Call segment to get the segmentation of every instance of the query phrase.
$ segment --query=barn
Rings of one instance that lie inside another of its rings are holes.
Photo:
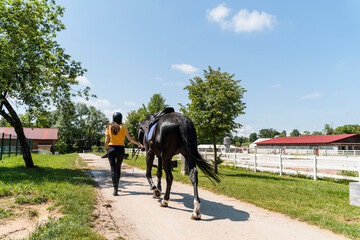
[[[324,155],[329,153],[342,154],[347,154],[350,152],[359,155],[360,153],[360,135],[356,134],[344,134],[340,135],[328,135],[310,136],[288,137],[279,137],[259,142],[257,142],[256,151],[258,153],[281,153],[279,152],[290,154],[320,154]]]
[[[58,129],[56,128],[24,128],[24,133],[26,138],[32,140],[32,151],[35,153],[43,151],[50,152],[55,143],[58,139]],[[4,134],[4,139],[5,145],[9,145],[14,146],[19,143],[16,143],[17,136],[15,131],[14,128],[10,127],[0,127],[0,139],[3,134]]]

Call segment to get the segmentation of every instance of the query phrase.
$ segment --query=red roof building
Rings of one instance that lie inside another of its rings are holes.
[[[360,135],[356,134],[343,134],[341,135],[327,135],[311,136],[289,137],[280,137],[263,141],[257,143],[257,150],[274,149],[286,149],[286,151],[297,149],[296,150],[302,149],[307,150],[315,149],[322,150],[360,150]]]
[[[56,128],[24,128],[24,131],[25,137],[32,140],[32,147],[34,152],[41,150],[48,151],[50,151],[53,146],[58,139],[58,129]],[[4,139],[10,139],[10,136],[16,143],[17,135],[15,131],[14,128],[10,127],[0,127],[0,138],[2,138],[2,134],[4,133]],[[14,143],[9,143],[12,144],[16,144]]]

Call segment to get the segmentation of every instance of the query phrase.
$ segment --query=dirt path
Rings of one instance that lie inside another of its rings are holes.
[[[319,240],[340,239],[348,239],[328,231],[294,220],[281,214],[271,212],[226,196],[215,194],[206,190],[200,189],[199,194],[202,201],[201,212],[203,220],[195,221],[190,219],[193,207],[193,187],[177,182],[173,183],[169,208],[159,208],[159,200],[153,199],[144,172],[140,170],[123,169],[120,181],[120,189],[119,196],[113,196],[108,161],[92,154],[79,154],[87,162],[93,176],[99,186],[99,193],[102,200],[102,207],[107,209],[108,216],[111,233],[103,234],[110,239],[120,236],[128,240],[135,239],[163,240],[172,239],[176,240],[189,239],[209,240],[214,239],[287,239],[315,239]]]

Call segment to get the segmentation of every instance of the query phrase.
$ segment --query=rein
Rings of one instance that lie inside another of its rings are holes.
[[[130,168],[133,168],[135,163],[136,163],[137,159],[138,159],[139,153],[141,149],[139,148],[138,147],[135,151],[134,148],[135,150],[134,146],[133,149],[132,158],[130,164]],[[134,157],[135,155],[135,159],[133,162]]]

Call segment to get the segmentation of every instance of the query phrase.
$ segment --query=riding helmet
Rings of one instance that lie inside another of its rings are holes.
[[[119,124],[122,124],[122,114],[119,112],[115,112],[113,115],[113,121]]]

